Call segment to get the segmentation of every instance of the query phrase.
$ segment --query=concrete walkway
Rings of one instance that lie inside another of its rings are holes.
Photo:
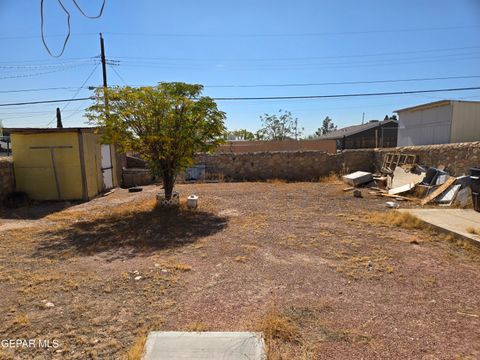
[[[469,240],[478,245],[480,245],[480,236],[468,232],[467,229],[470,228],[480,229],[480,212],[477,212],[472,209],[402,209],[398,211],[408,212],[417,217],[421,220],[441,230],[449,232]]]
[[[243,360],[247,359],[256,360],[265,360],[266,358],[264,347],[264,342],[261,334],[249,332],[151,332],[148,337],[145,347],[145,354],[142,360],[233,360]]]

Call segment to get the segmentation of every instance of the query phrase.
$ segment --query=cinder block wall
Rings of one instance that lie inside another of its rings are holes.
[[[0,205],[7,195],[15,190],[15,184],[14,175],[13,162],[11,157],[0,157]]]
[[[372,172],[374,163],[374,151],[370,149],[365,150],[349,150],[336,154],[329,154],[323,151],[306,151],[262,152],[233,154],[229,153],[207,154],[199,154],[196,158],[196,163],[206,165],[206,173],[220,173],[227,178],[234,180],[251,180],[282,179],[298,181],[307,181],[316,180],[333,172],[348,172],[360,170]]]
[[[469,174],[470,167],[480,167],[480,142],[471,142],[467,143],[462,143],[435,145],[415,146],[409,146],[386,149],[375,149],[375,170],[380,171],[383,160],[385,154],[397,152],[417,155],[419,164],[434,167],[444,165],[446,169],[451,175],[458,176],[465,174]]]

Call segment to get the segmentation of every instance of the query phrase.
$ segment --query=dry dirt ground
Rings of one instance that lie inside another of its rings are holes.
[[[180,185],[176,187],[184,196],[195,192],[201,198],[198,210],[165,211],[154,208],[154,195],[160,188],[151,186],[136,194],[122,190],[84,204],[43,204],[13,211],[2,210],[0,223],[0,339],[48,339],[51,347],[0,347],[0,359],[116,359],[137,357],[147,330],[263,330],[266,335],[271,359],[480,359],[480,250],[459,241],[421,229],[407,218],[392,225],[387,222],[397,216],[384,206],[385,200],[370,196],[360,199],[342,191],[343,185],[336,183],[229,183]]]

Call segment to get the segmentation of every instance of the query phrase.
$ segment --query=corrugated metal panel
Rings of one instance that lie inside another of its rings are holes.
[[[451,123],[453,107],[447,103],[446,105],[422,110],[399,112],[398,146],[423,145],[450,143]]]
[[[480,141],[480,102],[469,102],[455,101],[453,105],[453,119],[451,133],[451,143],[459,142]]]

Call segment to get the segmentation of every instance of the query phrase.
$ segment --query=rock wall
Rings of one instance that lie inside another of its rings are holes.
[[[370,149],[365,150],[349,150],[336,154],[330,154],[323,151],[300,151],[278,152],[261,152],[233,154],[229,153],[207,154],[199,154],[196,158],[196,164],[206,165],[206,172],[210,174],[222,174],[225,178],[233,180],[251,180],[282,179],[297,181],[309,181],[316,180],[333,172],[348,172],[360,170],[372,172],[374,163],[374,151]]]
[[[452,175],[459,176],[465,174],[469,174],[470,167],[480,167],[480,142],[471,142],[467,143],[463,143],[417,146],[409,146],[386,149],[376,149],[374,157],[375,159],[375,170],[380,171],[383,160],[385,154],[397,152],[411,154],[419,156],[417,162],[422,165],[437,167],[441,165],[445,166],[446,170]]]
[[[14,171],[13,166],[13,162],[11,157],[0,157],[0,205],[7,195],[15,190]]]
[[[234,154],[230,153],[202,154],[197,155],[196,163],[205,165],[207,174],[222,174],[226,179],[239,180],[251,180],[282,179],[298,181],[311,181],[327,175],[333,172],[340,173],[352,172],[357,170],[370,171],[380,171],[385,153],[403,153],[414,154],[418,156],[418,162],[423,165],[436,167],[443,164],[451,175],[457,175],[468,174],[471,167],[480,167],[480,142],[419,146],[413,146],[383,149],[369,149],[347,150],[333,155],[322,151],[293,151],[244,153]]]

